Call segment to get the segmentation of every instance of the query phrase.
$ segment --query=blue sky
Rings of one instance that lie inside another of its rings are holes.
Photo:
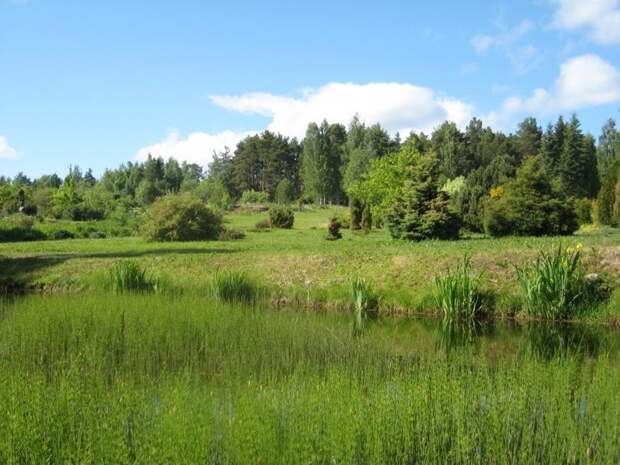
[[[292,137],[301,136],[308,121],[322,119],[346,123],[356,112],[368,123],[380,122],[391,131],[429,130],[448,118],[463,126],[471,116],[478,116],[494,128],[511,131],[525,115],[535,115],[543,125],[561,114],[578,113],[585,129],[597,135],[606,118],[620,116],[620,6],[617,0],[537,0],[517,2],[474,1],[470,2],[350,1],[274,2],[137,1],[0,0],[0,175],[65,173],[70,165],[93,168],[96,173],[151,153],[207,164],[213,151],[235,144],[241,137],[268,128]]]

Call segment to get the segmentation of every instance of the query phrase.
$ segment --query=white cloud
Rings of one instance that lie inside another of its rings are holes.
[[[620,102],[620,72],[613,66],[596,55],[592,54],[587,54],[570,59],[561,65],[559,75],[551,89],[547,90],[540,88],[535,90],[530,97],[523,99],[514,95],[505,99],[500,110],[489,115],[488,119],[491,125],[502,127],[511,125],[515,117],[522,114],[547,115],[564,111],[572,111],[587,107]]]
[[[213,153],[223,151],[227,146],[233,151],[240,140],[256,132],[234,132],[229,130],[214,134],[202,132],[196,132],[189,134],[186,138],[182,138],[177,131],[170,132],[166,139],[161,142],[157,143],[141,148],[136,154],[136,158],[140,160],[145,160],[149,154],[155,157],[161,157],[165,158],[172,157],[178,160],[193,163],[197,163],[206,167],[213,157]]]
[[[534,45],[519,45],[519,41],[530,32],[534,29],[534,23],[529,20],[524,20],[513,28],[509,29],[503,26],[503,21],[497,21],[497,27],[501,28],[499,33],[495,35],[476,34],[470,41],[471,45],[478,54],[483,55],[493,50],[497,50],[504,54],[511,62],[517,74],[524,74],[532,70],[540,63],[541,59],[540,51]]]
[[[559,29],[576,30],[584,29],[588,31],[590,38],[596,42],[603,44],[620,44],[620,10],[618,0],[553,0],[557,7],[551,25]]]
[[[281,96],[265,93],[252,93],[239,96],[211,96],[212,101],[222,107],[245,114],[258,114],[272,118],[266,129],[292,137],[303,138],[309,122],[319,122],[325,119],[331,123],[348,124],[356,113],[368,124],[380,123],[390,132],[408,133],[410,130],[429,131],[447,119],[463,127],[472,116],[472,107],[463,101],[438,95],[431,89],[410,84],[394,83],[371,83],[367,84],[339,83],[333,82],[316,89],[306,89],[301,97],[297,98]]]
[[[17,153],[15,149],[10,146],[6,138],[6,137],[0,135],[0,159],[8,159],[15,158],[17,157]]]
[[[496,35],[490,35],[478,34],[473,37],[470,42],[477,53],[482,54],[486,53],[492,48],[503,48],[511,45],[518,41],[522,37],[529,33],[534,27],[533,21],[528,20],[524,20],[512,29],[502,31],[502,32]]]

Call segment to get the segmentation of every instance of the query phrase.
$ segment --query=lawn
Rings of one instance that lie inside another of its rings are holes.
[[[253,231],[255,223],[268,217],[266,213],[235,213],[225,216],[226,225],[247,232],[243,240],[176,243],[150,243],[136,237],[99,239],[82,239],[0,244],[0,279],[7,286],[31,286],[51,291],[98,288],[109,267],[118,259],[133,258],[152,272],[161,274],[176,287],[183,289],[199,289],[207,287],[215,271],[219,269],[235,269],[245,271],[268,290],[273,300],[283,304],[301,302],[312,306],[340,308],[348,301],[350,280],[357,276],[367,279],[382,293],[382,307],[390,311],[425,311],[432,305],[431,290],[436,276],[457,265],[465,254],[471,255],[474,272],[482,272],[486,285],[500,294],[503,308],[509,313],[516,284],[514,266],[533,259],[539,250],[583,243],[589,270],[594,271],[608,271],[614,276],[620,264],[620,231],[613,229],[599,229],[571,237],[515,238],[492,239],[481,236],[469,236],[457,241],[427,241],[412,243],[392,240],[386,230],[373,230],[369,235],[343,230],[343,240],[325,241],[327,222],[330,216],[344,212],[341,208],[311,209],[297,213],[293,230],[272,229],[266,232]]]

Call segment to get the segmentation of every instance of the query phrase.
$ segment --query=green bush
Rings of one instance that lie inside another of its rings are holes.
[[[243,231],[231,228],[223,228],[220,232],[218,238],[219,240],[223,241],[240,240],[245,238],[245,234]]]
[[[353,230],[360,230],[361,228],[362,215],[363,207],[361,202],[357,197],[352,197],[350,203],[350,228]]]
[[[250,190],[245,190],[242,194],[240,202],[246,204],[263,204],[269,202],[269,196],[266,192]]]
[[[271,228],[271,223],[269,219],[265,219],[260,221],[255,224],[255,229],[258,230],[263,231],[272,229]]]
[[[150,292],[160,290],[161,284],[159,279],[149,275],[149,273],[136,262],[131,260],[122,260],[114,263],[108,274],[108,280],[110,287],[113,291],[118,293],[133,292]]]
[[[8,216],[0,220],[0,242],[18,242],[25,241],[44,240],[47,238],[46,234],[39,230],[34,228],[34,219],[30,216],[21,213],[17,213]]]
[[[49,235],[49,238],[53,240],[62,240],[71,239],[75,237],[75,235],[70,231],[63,229],[53,230]]]
[[[329,240],[337,240],[342,238],[342,235],[340,231],[341,225],[339,221],[336,217],[333,217],[329,220],[327,230],[328,228],[328,233],[326,239]]]
[[[418,154],[413,158],[412,178],[404,183],[397,193],[395,202],[388,211],[386,218],[387,225],[393,238],[409,240],[438,239],[455,239],[459,237],[461,221],[459,217],[449,205],[449,197],[445,192],[439,191],[438,185],[439,179],[439,162],[436,156],[431,153],[423,156]]]
[[[294,213],[292,209],[288,207],[274,206],[269,209],[269,220],[272,227],[287,229],[292,229],[294,222]]]
[[[577,219],[579,225],[584,225],[593,223],[593,201],[589,199],[585,198],[575,199],[574,202],[575,212]]]
[[[224,271],[216,271],[212,283],[213,294],[221,301],[235,303],[235,302],[250,303],[254,302],[258,294],[257,286],[254,283],[245,273],[233,270],[228,270]]]
[[[516,178],[501,188],[495,189],[496,195],[488,199],[484,213],[484,229],[487,234],[493,237],[511,235],[523,236],[530,235],[536,236],[549,235],[570,235],[578,228],[577,216],[572,201],[564,197],[553,184],[541,157],[537,156],[526,160],[521,168],[517,172]]]
[[[570,247],[564,250],[561,246],[553,253],[540,252],[535,262],[528,266],[516,269],[524,306],[525,313],[531,316],[557,320],[565,320],[580,316],[592,309],[595,304],[608,297],[608,291],[596,280],[586,278],[579,245],[575,248]]]
[[[480,276],[473,276],[469,257],[464,257],[463,262],[456,270],[445,275],[436,278],[435,283],[435,299],[437,306],[442,310],[444,322],[455,323],[472,322],[477,320],[483,314],[482,297],[482,293],[480,289]]]
[[[142,233],[147,240],[154,241],[192,241],[217,239],[222,227],[222,219],[220,215],[212,211],[201,201],[188,193],[181,194],[169,194],[159,198],[151,205],[147,212],[147,219],[142,229]]]
[[[276,187],[275,196],[275,201],[280,204],[286,205],[292,203],[295,197],[295,190],[293,185],[290,180],[286,179],[282,179]]]

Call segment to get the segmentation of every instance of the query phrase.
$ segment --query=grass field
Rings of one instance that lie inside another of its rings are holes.
[[[541,249],[545,250],[582,243],[590,271],[607,272],[615,278],[620,267],[620,230],[600,229],[567,238],[516,238],[490,239],[479,236],[450,242],[432,241],[409,243],[392,240],[386,230],[375,230],[366,235],[343,229],[343,240],[325,241],[328,217],[343,211],[335,208],[309,210],[296,214],[295,229],[252,232],[253,226],[267,214],[231,214],[226,217],[227,226],[246,231],[246,238],[242,240],[180,243],[148,243],[139,238],[84,239],[22,243],[0,244],[0,282],[17,288],[30,286],[50,290],[77,290],[87,288],[99,288],[110,266],[119,259],[132,258],[151,271],[164,275],[178,289],[205,290],[217,269],[232,269],[245,271],[269,291],[273,303],[321,307],[348,308],[351,278],[358,276],[367,279],[382,295],[381,304],[383,312],[428,312],[433,305],[431,291],[435,277],[460,263],[464,254],[470,254],[474,272],[482,272],[485,284],[499,294],[497,308],[499,313],[510,314],[515,311],[516,276],[514,266],[532,260]]]
[[[577,354],[549,359],[528,351],[513,353],[509,346],[493,357],[492,344],[482,352],[436,350],[427,331],[394,332],[388,327],[370,327],[363,337],[353,337],[349,318],[304,312],[272,311],[250,307],[223,305],[199,295],[87,295],[31,296],[0,306],[0,462],[5,465],[55,463],[122,464],[411,464],[541,464],[615,464],[620,458],[620,373],[615,357],[603,352],[593,358]]]

